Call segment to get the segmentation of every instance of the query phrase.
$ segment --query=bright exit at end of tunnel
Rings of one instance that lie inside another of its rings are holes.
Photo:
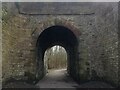
[[[44,66],[46,73],[46,74],[43,78],[43,79],[38,82],[36,86],[40,87],[41,88],[73,88],[78,87],[78,84],[75,82],[74,81],[68,74],[67,72],[67,68],[68,60],[67,61],[68,56],[66,50],[65,51],[64,47],[57,45],[56,45],[52,47],[47,49],[45,52],[44,57]]]
[[[57,46],[50,47],[52,48],[47,49],[44,55],[44,66],[46,67],[47,71],[50,70],[54,69],[52,70],[59,69],[66,69],[67,65],[67,54],[65,49],[61,46],[55,45]]]

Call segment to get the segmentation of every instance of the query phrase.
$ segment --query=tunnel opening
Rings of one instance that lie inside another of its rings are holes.
[[[64,48],[64,47],[57,45],[54,46],[46,50],[44,56],[44,68],[47,70],[44,70],[48,73],[52,70],[58,70],[63,69],[67,70],[67,53],[65,49]]]
[[[37,44],[37,67],[36,78],[40,80],[41,79],[45,76],[47,71],[46,71],[44,59],[45,51],[56,45],[62,46],[66,51],[67,55],[67,73],[74,79],[78,78],[79,74],[78,76],[79,73],[78,72],[79,70],[78,65],[79,67],[78,63],[79,65],[78,60],[78,52],[77,54],[78,48],[78,40],[76,36],[73,31],[63,26],[52,26],[48,28],[47,28],[41,32],[41,33],[38,39]]]

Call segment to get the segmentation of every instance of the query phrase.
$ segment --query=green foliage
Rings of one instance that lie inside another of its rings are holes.
[[[67,62],[67,54],[63,47],[59,46],[55,46],[53,47],[46,52],[45,59],[47,59],[48,69],[57,69],[66,68]]]
[[[8,11],[6,5],[3,4],[2,11],[2,21],[5,22],[9,19],[9,16]]]
[[[12,10],[9,10],[7,3],[3,3],[2,6],[2,20],[3,24],[6,23],[7,23],[7,21],[11,20],[10,19],[13,15],[14,14],[10,11]]]

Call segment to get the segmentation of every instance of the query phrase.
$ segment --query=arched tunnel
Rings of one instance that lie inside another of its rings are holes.
[[[53,47],[51,46],[59,45],[65,48],[65,49],[67,53],[67,71],[70,76],[74,79],[77,79],[79,75],[78,75],[79,73],[78,72],[79,70],[78,65],[79,67],[78,63],[79,65],[78,60],[78,53],[77,55],[78,47],[78,40],[76,36],[72,31],[72,30],[69,29],[63,26],[53,26],[48,28],[44,30],[43,30],[39,37],[37,41],[37,69],[36,78],[39,80],[45,76],[46,72],[46,70],[44,66],[45,66],[44,63],[44,56],[45,52],[47,49]]]
[[[66,52],[67,59],[65,63],[67,63],[65,72],[66,76],[69,75],[71,79],[72,79],[81,85],[86,82],[85,86],[89,88],[94,87],[101,88],[102,82],[101,84],[98,82],[98,87],[96,81],[100,81],[111,84],[116,87],[120,87],[120,72],[119,63],[120,59],[119,54],[120,47],[119,46],[119,37],[120,33],[118,33],[120,25],[118,16],[120,16],[118,12],[119,10],[120,3],[116,2],[99,3],[93,2],[87,2],[89,3],[81,2],[82,3],[74,2],[76,3],[71,2],[67,3],[62,2],[60,3],[54,2],[48,3],[50,2],[35,2],[37,3],[29,2],[25,3],[21,2],[15,2],[11,3],[7,2],[6,3],[2,2],[2,29],[0,34],[2,34],[0,39],[1,43],[1,80],[2,86],[12,82],[16,83],[16,82],[35,84],[35,85],[42,81],[50,73],[48,72],[47,74],[46,61],[49,58],[45,58],[45,52],[50,49],[54,46],[60,46],[64,48]],[[93,81],[95,81],[94,85],[90,83],[91,86],[89,87],[87,83]],[[69,81],[64,78],[64,81],[70,85]],[[51,83],[48,78],[47,81],[54,86],[54,82]],[[57,80],[59,85],[62,80]],[[9,84],[11,88],[11,85],[13,88],[13,84]],[[48,85],[44,84],[45,88]],[[52,64],[56,65],[56,63],[54,64],[52,61]],[[62,73],[56,73],[59,75]],[[110,86],[104,86],[108,88]],[[62,83],[66,86],[64,82]],[[56,60],[60,61],[57,58]],[[50,62],[50,57],[49,60]],[[20,87],[21,89],[21,84]]]

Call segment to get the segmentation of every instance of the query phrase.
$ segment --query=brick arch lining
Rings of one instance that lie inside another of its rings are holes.
[[[37,43],[37,62],[36,77],[39,81],[43,76],[44,78],[45,73],[44,64],[44,54],[47,49],[55,45],[59,45],[63,46],[66,50],[68,55],[68,72],[71,76],[72,77],[75,79],[78,78],[78,69],[80,69],[76,66],[79,66],[78,63],[76,63],[78,59],[78,53],[77,55],[78,45],[78,40],[76,36],[70,29],[63,26],[57,25],[53,26],[52,26],[48,28],[47,28],[43,31],[42,32],[38,38]]]
[[[62,18],[51,18],[53,19],[48,19],[41,22],[37,24],[37,28],[36,26],[35,30],[32,35],[34,39],[35,37],[37,39],[40,35],[45,29],[50,27],[53,26],[62,26],[67,28],[71,31],[72,31],[74,35],[75,35],[78,40],[80,38],[78,37],[82,34],[81,33],[77,26],[74,22],[74,21],[69,20]]]

